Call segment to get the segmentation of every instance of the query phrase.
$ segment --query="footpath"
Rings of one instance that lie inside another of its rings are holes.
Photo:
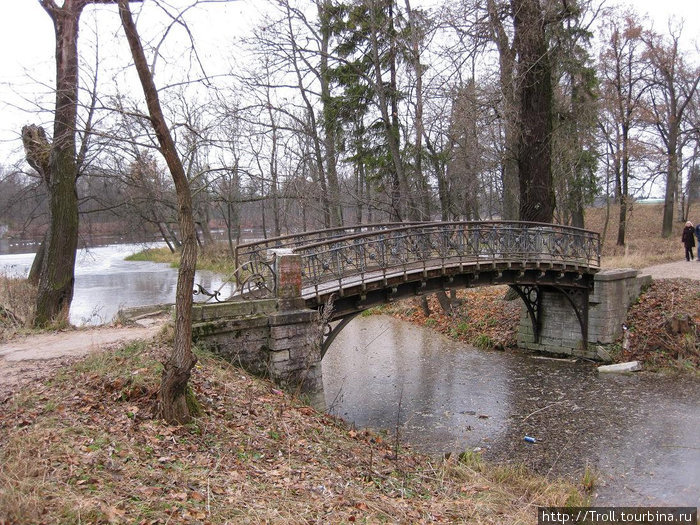
[[[26,384],[49,377],[58,369],[91,352],[116,347],[137,340],[150,339],[158,333],[165,321],[165,318],[147,319],[147,322],[126,327],[114,327],[108,326],[20,336],[0,345],[0,406],[10,398],[13,393]]]
[[[109,326],[32,335],[15,338],[8,342],[0,344],[0,405],[7,401],[15,391],[25,384],[48,377],[56,370],[91,352],[106,349],[136,340],[149,339],[155,336],[165,322],[165,318],[139,320],[135,326],[125,327],[113,327]],[[640,273],[651,275],[653,279],[683,278],[700,280],[700,261],[682,261],[658,265],[642,269]]]

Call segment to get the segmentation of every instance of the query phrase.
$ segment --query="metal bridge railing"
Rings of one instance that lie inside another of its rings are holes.
[[[401,273],[424,271],[438,267],[454,267],[460,265],[506,261],[524,263],[533,261],[570,264],[597,270],[600,266],[600,241],[598,233],[560,225],[514,221],[485,221],[481,222],[446,222],[388,223],[353,226],[295,234],[241,245],[236,248],[236,281],[242,294],[255,290],[275,290],[274,259],[268,251],[273,248],[287,248],[300,255],[302,260],[302,287],[318,290],[320,286],[334,282],[342,287],[343,281],[353,277],[353,282],[363,282]]]
[[[505,261],[525,263],[531,261],[572,264],[597,270],[599,266],[599,235],[594,232],[558,225],[515,222],[453,222],[414,225],[353,235],[300,246],[293,250],[302,257],[302,279],[304,288],[314,287],[317,292],[320,285],[336,281],[340,287],[344,281],[355,276],[354,283],[363,282],[401,273],[407,274],[432,269]]]

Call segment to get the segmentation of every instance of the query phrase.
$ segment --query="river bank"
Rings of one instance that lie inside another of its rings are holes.
[[[535,475],[520,467],[488,466],[477,455],[468,454],[437,460],[413,452],[386,436],[352,428],[339,419],[318,412],[276,389],[272,384],[252,377],[209,354],[201,353],[190,384],[201,406],[194,424],[175,428],[150,418],[165,348],[164,343],[137,343],[106,353],[95,353],[62,370],[47,381],[33,383],[4,403],[0,415],[0,516],[12,523],[119,522],[144,523],[188,522],[221,523],[379,522],[424,523],[535,523],[537,505],[576,505],[586,503],[581,487]]]
[[[628,312],[626,322],[630,336],[627,345],[624,349],[622,337],[611,345],[605,346],[614,363],[639,359],[648,370],[684,371],[700,375],[700,338],[697,331],[700,326],[700,280],[678,278],[654,280]],[[521,311],[520,300],[506,300],[507,286],[460,290],[457,293],[457,300],[450,313],[446,313],[435,296],[427,298],[429,313],[424,309],[420,298],[393,303],[375,310],[415,324],[433,329],[451,338],[480,348],[493,349],[516,349],[516,332]],[[675,332],[668,327],[672,319],[687,319],[690,324],[690,332]]]

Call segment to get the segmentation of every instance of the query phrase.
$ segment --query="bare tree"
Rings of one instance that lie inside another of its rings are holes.
[[[129,0],[119,0],[119,13],[137,72],[142,85],[153,127],[160,145],[160,150],[170,170],[176,189],[178,204],[178,216],[182,243],[182,247],[176,294],[176,318],[173,350],[165,364],[159,394],[159,408],[160,416],[170,423],[185,423],[191,420],[186,398],[188,381],[197,359],[192,350],[192,294],[197,256],[197,244],[192,205],[192,197],[187,177],[161,108],[158,94],[129,6]]]
[[[601,112],[599,118],[599,125],[606,143],[607,155],[611,160],[608,164],[615,178],[615,196],[620,205],[617,246],[625,246],[626,224],[630,195],[631,164],[634,158],[635,145],[635,137],[643,127],[641,116],[644,100],[644,95],[648,88],[646,80],[645,64],[642,60],[642,27],[633,13],[628,12],[621,15],[614,11],[609,13],[602,35],[604,40],[599,59],[598,71],[601,78]]]
[[[652,31],[643,32],[642,37],[647,47],[647,58],[652,68],[653,74],[650,95],[652,103],[652,120],[664,147],[666,159],[666,180],[662,229],[662,237],[669,237],[673,232],[674,205],[679,201],[682,192],[678,190],[682,163],[680,162],[684,117],[689,103],[696,95],[700,77],[700,67],[688,67],[679,46],[683,26],[673,26],[669,25],[668,39]]]
[[[78,34],[80,15],[88,4],[113,4],[116,0],[65,0],[60,8],[54,0],[38,0],[52,20],[55,28],[56,44],[55,58],[56,64],[56,99],[53,135],[50,147],[48,180],[50,219],[45,241],[44,255],[41,265],[36,303],[35,326],[42,326],[59,319],[66,319],[73,295],[75,258],[78,239],[78,198],[76,188],[78,165],[76,146],[76,129],[78,98]]]

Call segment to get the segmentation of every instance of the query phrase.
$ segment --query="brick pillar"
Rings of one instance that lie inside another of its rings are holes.
[[[269,317],[270,336],[268,341],[269,359],[269,371],[271,378],[286,390],[311,396],[313,404],[320,407],[323,398],[323,387],[321,371],[321,345],[322,329],[320,325],[318,312],[307,308],[301,294],[302,290],[301,257],[288,249],[271,250],[275,255],[276,292],[279,311]]]
[[[296,307],[303,307],[304,303],[300,302],[301,298],[302,283],[301,266],[301,256],[293,253],[292,249],[271,249],[268,253],[275,258],[274,266],[274,270],[276,277],[276,296],[281,303],[280,308],[285,309]]]

